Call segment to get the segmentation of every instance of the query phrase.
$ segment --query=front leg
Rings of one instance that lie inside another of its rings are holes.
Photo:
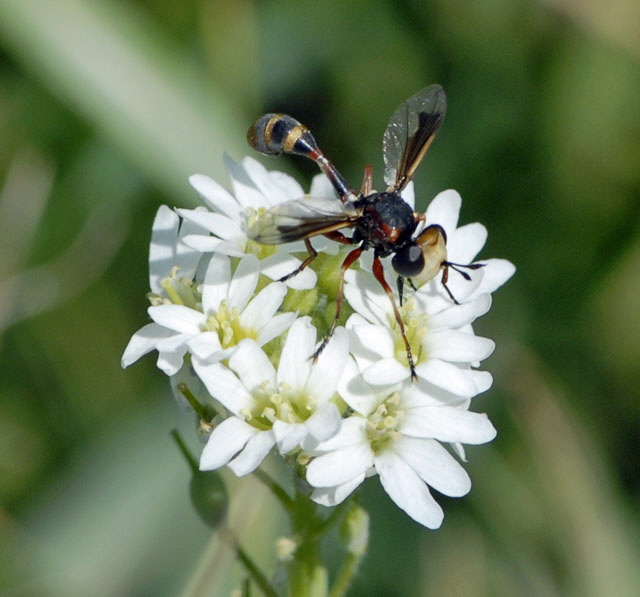
[[[397,324],[406,349],[407,360],[409,367],[412,381],[416,381],[418,378],[415,370],[415,366],[411,346],[407,337],[403,320],[397,305],[393,296],[392,290],[384,278],[384,272],[382,264],[377,254],[373,261],[373,274],[377,281],[381,284],[391,303],[395,318]]]
[[[316,258],[318,254],[311,244],[310,240],[308,238],[304,238],[305,247],[306,247],[309,255],[295,270],[279,279],[276,281],[284,282],[297,275],[309,265]]]

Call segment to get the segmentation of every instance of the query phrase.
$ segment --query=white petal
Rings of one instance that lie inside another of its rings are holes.
[[[313,487],[331,487],[352,481],[358,477],[364,475],[365,471],[373,464],[373,454],[369,445],[365,440],[357,444],[330,452],[324,455],[314,458],[308,466],[307,471],[307,480]]]
[[[225,189],[211,178],[207,176],[199,174],[190,176],[189,181],[191,185],[198,193],[205,203],[213,210],[224,214],[237,221],[243,216],[243,212],[234,197]]]
[[[316,335],[316,330],[311,324],[309,317],[304,317],[295,321],[288,333],[282,352],[278,368],[278,382],[287,384],[295,391],[300,391],[304,388],[312,366],[310,358],[314,350]]]
[[[439,528],[442,522],[444,515],[442,510],[432,497],[426,485],[414,471],[398,456],[390,450],[386,450],[376,455],[375,466],[380,476],[380,480],[385,490],[394,502],[412,518],[428,528],[434,529]]]
[[[259,431],[236,417],[230,417],[217,426],[211,434],[204,448],[200,458],[200,470],[214,470],[224,465],[242,449],[250,438],[254,436]]]
[[[197,224],[201,227],[212,233],[218,238],[226,240],[242,236],[243,232],[238,223],[223,215],[216,213],[194,209],[177,209],[178,213],[185,219]]]
[[[182,345],[176,347],[171,351],[167,351],[159,349],[159,352],[156,364],[159,369],[163,371],[166,375],[170,376],[174,375],[182,368],[183,364],[184,356],[186,352],[186,346]]]
[[[450,444],[450,446],[453,452],[462,462],[466,462],[467,461],[464,447],[460,442],[455,442]]]
[[[366,419],[359,416],[351,416],[342,420],[339,432],[327,440],[316,445],[311,452],[314,455],[319,455],[339,449],[356,445],[366,442],[366,434],[365,430],[366,424]]]
[[[202,359],[206,359],[212,356],[216,352],[222,349],[219,338],[218,333],[208,331],[199,334],[188,341],[187,344],[189,351],[193,355]]]
[[[318,174],[313,177],[309,194],[314,197],[322,197],[338,199],[337,195],[333,186],[326,175],[322,174]]]
[[[371,273],[364,271],[352,271],[348,277],[349,283],[345,284],[344,293],[346,299],[353,309],[369,322],[387,326],[392,312],[392,307],[389,300],[381,286]]]
[[[280,283],[272,283],[261,290],[249,303],[241,314],[240,318],[242,326],[248,329],[257,330],[261,329],[274,315],[281,305],[286,292],[286,287]]]
[[[251,391],[264,382],[267,381],[276,385],[275,369],[264,352],[258,346],[253,340],[245,339],[239,344],[237,349],[229,361],[229,365],[238,375],[247,389]]]
[[[420,287],[413,295],[416,302],[417,309],[423,311],[429,316],[433,316],[443,311],[453,307],[455,304],[448,295],[444,295],[439,275],[436,279]]]
[[[150,286],[151,291],[158,294],[162,291],[161,280],[168,276],[173,266],[177,265],[175,257],[175,250],[178,232],[179,223],[179,219],[175,212],[167,206],[163,205],[158,210],[152,226],[152,235],[149,254],[149,264]]]
[[[484,275],[477,291],[478,293],[487,292],[492,293],[505,283],[515,272],[515,266],[509,261],[501,259],[490,259],[481,261],[486,264],[482,269]]]
[[[314,396],[319,401],[325,401],[332,397],[336,391],[337,386],[342,374],[347,361],[348,351],[349,347],[347,334],[344,328],[339,327],[335,331],[327,346],[314,364],[305,385],[305,391],[309,394]]]
[[[289,177],[289,183],[284,183],[282,177],[287,175],[274,175],[255,159],[246,156],[239,165],[234,163],[226,154],[224,160],[225,166],[230,175],[235,195],[240,205],[244,208],[251,207],[255,209],[262,207],[268,208],[282,202],[303,196],[302,188],[291,186],[298,184]],[[291,192],[296,192],[295,188],[300,193],[292,197]]]
[[[410,372],[408,366],[404,366],[394,358],[385,358],[372,365],[363,371],[363,377],[370,385],[386,385],[395,384],[409,378]]]
[[[473,322],[477,318],[489,311],[491,304],[491,295],[487,293],[479,296],[474,300],[460,305],[453,305],[430,317],[429,322],[431,331],[435,331],[443,329],[458,328]]]
[[[363,378],[352,356],[349,356],[346,363],[345,369],[339,383],[338,390],[341,396],[350,407],[355,411],[367,417],[378,406],[379,402],[371,387]]]
[[[304,424],[302,423],[291,424],[276,420],[273,425],[273,431],[280,454],[286,455],[300,445],[308,434],[307,430]]]
[[[481,223],[471,223],[459,228],[448,238],[447,247],[447,256],[448,260],[454,263],[465,265],[471,263],[483,247],[487,238],[487,230]]]
[[[229,285],[228,296],[229,307],[237,307],[239,311],[243,311],[254,292],[257,285],[259,274],[258,259],[252,255],[247,255],[240,260]]]
[[[158,351],[165,352],[174,352],[181,349],[186,349],[187,342],[193,337],[191,334],[174,333],[171,335],[158,341],[157,346]]]
[[[231,179],[234,194],[238,202],[243,210],[249,207],[256,209],[271,206],[267,198],[260,191],[245,168],[245,164],[252,166],[254,176],[259,176],[260,168],[264,171],[263,176],[266,176],[266,170],[259,163],[255,162],[243,161],[242,165],[236,164],[226,153],[223,158],[224,165]]]
[[[412,209],[415,209],[415,193],[414,184],[411,180],[402,191],[401,194],[402,199],[409,204]]]
[[[361,354],[366,358],[373,360],[378,360],[384,358],[393,358],[394,354],[394,346],[391,328],[380,325],[368,324],[357,324],[358,318],[351,316],[347,322],[347,327],[354,336],[358,344],[353,346],[353,352],[357,354]]]
[[[178,241],[176,245],[176,263],[178,267],[180,277],[185,277],[191,280],[195,276],[202,257],[202,251],[189,246],[184,241],[185,236],[203,235],[207,232],[197,224],[183,220],[180,227]]]
[[[191,234],[183,237],[183,242],[189,247],[202,253],[217,251],[223,241],[218,238],[212,236],[199,234]]]
[[[215,252],[211,257],[205,276],[202,291],[202,304],[204,312],[207,316],[217,312],[222,301],[227,299],[228,291],[231,278],[231,269],[229,257]]]
[[[304,191],[298,182],[292,177],[284,172],[276,171],[270,171],[269,176],[271,181],[275,187],[278,195],[283,194],[286,196],[286,200],[298,199],[304,195]]]
[[[461,196],[454,190],[451,189],[440,192],[432,201],[426,211],[426,221],[427,225],[438,224],[444,229],[448,238],[453,236],[455,230],[457,225],[461,203]]]
[[[496,436],[496,431],[486,415],[448,406],[428,406],[413,408],[403,421],[401,426],[401,430],[403,434],[421,438],[430,438],[446,442],[459,442],[467,444],[481,444],[491,441]]]
[[[326,441],[335,435],[340,430],[341,417],[336,405],[330,402],[324,402],[319,404],[315,412],[309,417],[305,423],[306,429],[309,435],[319,441]]]
[[[466,471],[441,444],[434,440],[418,439],[403,436],[396,444],[395,449],[402,459],[431,487],[445,495],[453,497],[459,497],[467,494],[471,487],[471,481]]]
[[[428,354],[430,358],[462,363],[482,360],[488,357],[493,351],[495,347],[495,343],[489,339],[453,330],[444,330],[431,333],[428,338]]]
[[[260,328],[256,340],[259,346],[263,346],[289,329],[297,317],[296,313],[281,313],[274,316]]]
[[[175,332],[167,328],[154,323],[149,323],[136,332],[131,338],[125,349],[121,359],[121,365],[124,369],[146,354],[155,349],[159,341],[175,334]]]
[[[152,306],[148,308],[148,313],[153,320],[158,324],[169,329],[186,334],[199,334],[205,322],[205,317],[203,313],[182,305],[170,304],[172,305],[164,305]]]
[[[486,391],[492,386],[493,380],[491,373],[484,371],[472,370],[467,373],[470,374],[474,381],[476,385],[477,389],[477,393],[481,393]]]
[[[276,191],[277,187],[271,179],[269,171],[258,161],[250,157],[245,157],[240,161],[240,166],[244,171],[250,181],[252,186],[259,191],[263,206],[267,207],[272,205],[279,200],[284,202],[287,198],[283,196],[279,199],[279,193]]]
[[[477,392],[477,388],[473,379],[468,375],[466,371],[453,364],[437,359],[430,359],[425,362],[416,365],[416,372],[418,376],[437,386],[449,391],[459,396],[470,397],[474,396]]]
[[[364,473],[349,482],[335,487],[327,488],[317,488],[312,492],[311,499],[318,504],[329,507],[335,506],[343,501],[361,484],[365,477]]]
[[[251,437],[240,454],[228,463],[228,467],[238,476],[243,476],[254,471],[259,466],[275,444],[275,440],[272,430],[266,431],[259,431]]]
[[[194,370],[207,389],[210,395],[221,403],[227,409],[235,414],[239,414],[244,409],[249,409],[254,406],[254,401],[252,396],[247,389],[233,372],[223,365],[219,363],[212,363],[195,358],[192,361]]]

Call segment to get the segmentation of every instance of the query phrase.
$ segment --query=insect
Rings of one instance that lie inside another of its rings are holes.
[[[398,275],[397,281],[401,304],[404,278],[415,288],[412,279],[421,285],[431,280],[442,270],[441,282],[451,299],[458,303],[447,285],[450,267],[469,280],[470,276],[459,268],[476,269],[484,264],[462,265],[447,261],[446,233],[439,224],[426,225],[426,215],[413,210],[400,194],[411,180],[442,124],[446,110],[446,95],[441,85],[430,85],[401,103],[391,117],[383,137],[386,191],[378,193],[372,189],[372,168],[366,165],[361,189],[357,194],[336,168],[324,155],[310,131],[298,121],[285,114],[265,114],[253,125],[247,135],[249,144],[259,152],[269,155],[290,154],[303,156],[314,161],[329,179],[338,194],[339,200],[307,197],[282,203],[268,210],[249,228],[249,237],[261,243],[271,245],[303,239],[309,255],[297,269],[280,280],[286,280],[303,270],[318,256],[309,239],[321,235],[340,243],[358,246],[349,252],[341,266],[335,316],[329,332],[312,357],[317,358],[327,344],[337,325],[343,299],[344,276],[349,267],[368,249],[374,249],[373,274],[391,301],[396,321],[404,342],[412,378],[416,379],[414,361],[402,318],[391,289],[385,279],[381,258],[392,256],[392,267]],[[354,229],[350,237],[339,230],[347,228]]]

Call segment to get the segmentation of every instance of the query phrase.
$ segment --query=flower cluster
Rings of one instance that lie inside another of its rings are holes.
[[[472,322],[490,309],[491,294],[515,272],[511,263],[497,259],[482,260],[483,267],[469,271],[470,280],[453,272],[447,285],[459,303],[454,303],[437,278],[418,288],[405,287],[400,312],[413,355],[417,379],[412,379],[406,350],[390,300],[371,272],[371,259],[366,256],[345,274],[343,318],[319,358],[311,358],[332,323],[339,271],[347,249],[320,236],[312,239],[319,256],[306,268],[284,282],[278,281],[298,268],[307,254],[302,241],[270,246],[259,244],[247,236],[250,225],[268,208],[305,195],[300,185],[284,173],[270,172],[250,157],[237,164],[225,158],[232,186],[232,194],[206,176],[196,175],[189,180],[207,207],[190,210],[161,207],[154,222],[150,252],[150,322],[132,336],[121,360],[124,367],[156,349],[158,367],[173,379],[195,379],[217,413],[201,456],[200,469],[209,471],[226,465],[238,475],[252,473],[273,450],[289,459],[305,475],[313,501],[331,507],[343,501],[369,476],[378,475],[386,492],[399,507],[424,526],[437,529],[444,515],[428,488],[449,496],[462,496],[470,490],[470,479],[458,460],[464,460],[463,445],[490,442],[496,432],[486,416],[469,410],[471,399],[491,386],[491,374],[478,369],[480,362],[493,352],[493,341],[475,335]],[[486,242],[486,229],[478,223],[457,227],[461,199],[451,189],[436,196],[426,211],[426,223],[438,223],[446,233],[448,258],[455,263],[471,263]],[[312,181],[311,196],[335,197],[328,180],[321,174]],[[409,184],[402,197],[413,207],[413,187]],[[395,275],[389,266],[385,277],[392,281]]]

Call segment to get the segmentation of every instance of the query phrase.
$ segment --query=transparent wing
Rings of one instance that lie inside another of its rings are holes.
[[[399,106],[391,117],[383,138],[383,151],[385,166],[385,181],[389,186],[389,191],[401,191],[411,179],[442,124],[446,113],[446,95],[441,85],[432,85],[423,89],[408,99]]]
[[[342,203],[335,199],[304,197],[305,198],[289,201],[272,207],[250,224],[248,231],[249,238],[268,245],[280,244],[319,235],[342,228],[353,226],[361,214],[361,210],[356,208],[352,202]]]

